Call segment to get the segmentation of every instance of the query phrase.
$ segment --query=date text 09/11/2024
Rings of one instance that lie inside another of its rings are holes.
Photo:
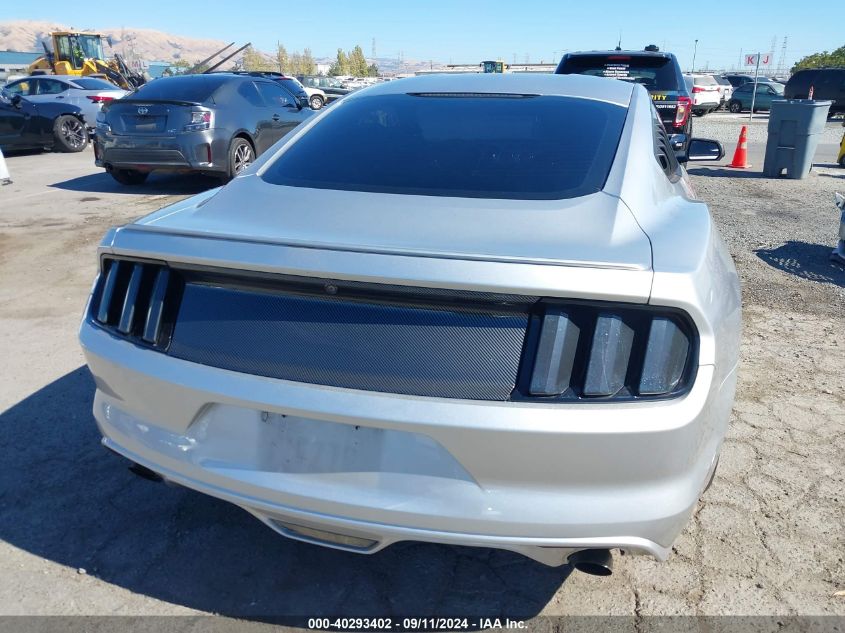
[[[412,630],[431,631],[448,631],[474,629],[524,629],[528,626],[524,620],[512,620],[508,618],[480,618],[476,619],[462,618],[430,617],[407,617],[400,619],[386,618],[312,618],[308,620],[307,627],[311,629],[331,631],[332,630],[391,631],[395,630],[408,631]]]

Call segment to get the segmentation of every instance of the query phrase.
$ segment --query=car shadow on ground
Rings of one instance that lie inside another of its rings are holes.
[[[139,594],[198,610],[257,620],[287,616],[384,616],[458,614],[527,619],[539,613],[570,574],[570,567],[548,568],[516,554],[496,550],[401,543],[369,557],[304,544],[281,537],[236,506],[188,490],[140,479],[127,470],[127,461],[102,449],[91,411],[94,388],[93,378],[84,366],[51,383],[0,414],[0,482],[0,538],[15,547],[74,569],[84,568],[89,575]]]
[[[763,178],[761,171],[753,171],[750,169],[735,169],[713,164],[712,166],[703,166],[687,168],[687,172],[691,175],[710,177],[749,178]]]
[[[845,287],[845,267],[830,260],[830,255],[833,250],[831,246],[795,241],[790,241],[778,247],[771,249],[759,249],[755,251],[758,257],[771,266],[785,272],[807,280],[833,284],[840,287]]]
[[[51,187],[71,191],[99,193],[165,195],[196,194],[221,185],[220,180],[197,174],[151,174],[145,183],[138,185],[123,185],[114,180],[110,175],[103,171],[98,173],[85,175],[60,182],[52,183]]]

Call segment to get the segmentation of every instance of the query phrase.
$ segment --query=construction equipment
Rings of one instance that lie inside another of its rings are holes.
[[[29,66],[28,71],[31,75],[50,73],[61,75],[90,76],[100,76],[126,90],[133,90],[146,82],[145,77],[128,66],[122,56],[116,53],[112,59],[106,59],[103,50],[103,39],[101,34],[58,31],[50,34],[52,42],[52,50],[42,41],[45,55],[37,59]]]
[[[480,65],[483,73],[504,73],[507,67],[503,61],[501,60],[492,61],[492,60],[481,61]]]

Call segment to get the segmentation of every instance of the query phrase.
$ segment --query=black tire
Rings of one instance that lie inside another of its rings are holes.
[[[144,183],[149,175],[149,172],[141,172],[136,170],[120,169],[110,169],[108,171],[113,178],[119,183],[123,185],[140,185]]]
[[[699,117],[703,117],[706,113],[706,111],[704,110],[693,110],[693,115]]]
[[[223,176],[222,181],[227,182],[235,177],[255,160],[255,150],[249,141],[241,137],[236,137],[231,140],[228,155],[227,173]]]
[[[54,145],[55,149],[61,152],[72,153],[79,152],[83,150],[87,147],[89,140],[87,131],[83,122],[73,115],[61,115],[54,120]]]
[[[736,101],[731,101],[729,104],[729,108],[728,108],[731,113],[741,113],[742,107],[741,108],[741,103]]]
[[[312,110],[319,110],[323,107],[324,103],[323,98],[319,95],[314,94],[309,99],[309,104]]]

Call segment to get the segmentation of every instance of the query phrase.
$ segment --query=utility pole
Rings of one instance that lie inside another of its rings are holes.
[[[695,39],[694,49],[694,53],[692,63],[692,67],[691,72],[695,72],[695,62],[697,53],[697,49],[698,39]]]

